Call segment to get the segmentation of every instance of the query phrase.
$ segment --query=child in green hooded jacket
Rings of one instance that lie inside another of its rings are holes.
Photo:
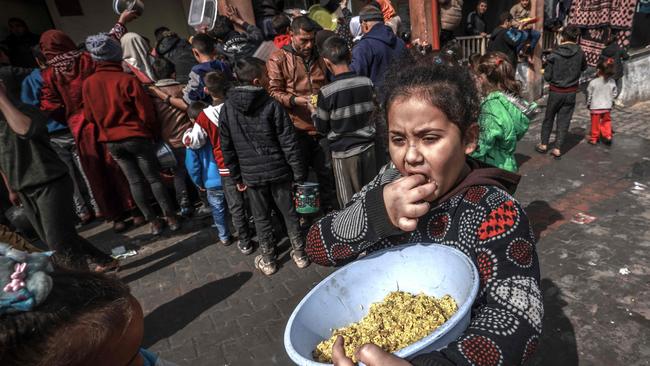
[[[496,52],[481,57],[477,70],[482,90],[486,96],[481,103],[481,110],[479,121],[481,132],[477,148],[472,157],[507,171],[516,172],[518,168],[514,155],[517,143],[524,135],[528,129],[530,120],[527,115],[535,110],[536,104],[529,104],[518,97],[521,86],[514,78],[514,73],[506,55]]]

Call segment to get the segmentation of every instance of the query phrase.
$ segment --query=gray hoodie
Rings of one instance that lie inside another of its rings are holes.
[[[544,70],[544,79],[552,86],[560,88],[568,88],[577,86],[582,72],[586,69],[587,65],[586,57],[580,47],[574,43],[565,43],[558,46],[551,54],[548,58]]]

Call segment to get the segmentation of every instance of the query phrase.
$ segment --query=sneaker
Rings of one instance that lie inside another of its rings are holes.
[[[607,146],[611,146],[612,144],[612,139],[606,139],[604,138],[601,140],[603,144]]]
[[[298,268],[301,269],[305,268],[310,265],[310,261],[308,257],[304,252],[304,250],[293,250],[289,253],[292,259]]]
[[[224,246],[229,246],[233,243],[231,239],[229,238],[225,240],[219,240],[219,243]]]
[[[254,250],[252,243],[248,242],[246,243],[238,240],[237,247],[242,254],[246,255],[250,255]]]
[[[265,262],[264,260],[264,256],[262,255],[258,255],[255,259],[254,264],[255,262],[255,268],[261,271],[264,275],[269,276],[273,274],[277,271],[277,266],[275,262],[276,261]]]

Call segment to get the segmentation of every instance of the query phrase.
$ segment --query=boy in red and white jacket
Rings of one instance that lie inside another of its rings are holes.
[[[215,71],[209,73],[204,76],[205,92],[211,96],[213,101],[213,105],[203,110],[196,119],[196,123],[206,131],[209,139],[212,144],[214,157],[218,167],[226,200],[233,224],[238,233],[238,248],[243,254],[247,255],[253,253],[253,247],[251,241],[251,234],[246,213],[244,194],[245,187],[237,185],[230,176],[230,172],[225,166],[220,144],[218,122],[219,116],[225,97],[227,91],[231,85],[227,75],[219,71]]]

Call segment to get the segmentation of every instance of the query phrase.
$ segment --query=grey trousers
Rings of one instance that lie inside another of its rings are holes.
[[[294,250],[304,250],[304,243],[300,229],[299,217],[295,209],[293,198],[293,190],[290,181],[283,182],[253,187],[248,187],[248,193],[254,218],[261,251],[264,256],[265,261],[273,261],[276,257],[275,249],[278,239],[274,237],[271,216],[272,204],[275,203],[283,217],[288,236]]]
[[[341,208],[345,207],[354,195],[358,192],[377,175],[376,152],[375,146],[372,145],[364,151],[356,155],[344,158],[340,158],[332,157],[332,162],[334,173],[338,201]]]

